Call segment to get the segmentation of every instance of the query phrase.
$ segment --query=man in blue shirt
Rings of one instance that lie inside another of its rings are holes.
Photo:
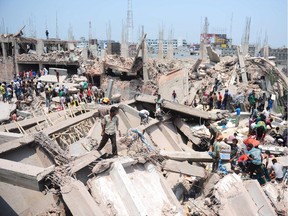
[[[252,178],[254,174],[255,171],[257,175],[258,173],[262,179],[266,182],[264,174],[261,166],[262,164],[262,157],[261,150],[252,146],[254,145],[250,143],[247,147],[248,153],[248,158],[250,162],[250,163],[247,170],[250,174],[250,178]]]
[[[238,105],[235,111],[236,111],[236,118],[235,123],[235,127],[238,127],[239,126],[240,114],[241,110],[239,105]]]

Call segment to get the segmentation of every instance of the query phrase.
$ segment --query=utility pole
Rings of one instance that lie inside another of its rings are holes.
[[[132,0],[128,0],[128,4],[127,17],[127,23],[128,39],[127,41],[129,45],[132,43],[133,43],[133,17],[132,4]]]
[[[59,39],[58,26],[58,16],[56,11],[56,38]]]
[[[242,53],[244,56],[248,54],[249,50],[249,45],[250,31],[251,17],[246,17],[246,24],[244,34],[242,37]]]
[[[163,30],[163,24],[162,27],[159,28],[159,34],[158,49],[158,60],[161,60],[159,61],[163,60],[163,33],[164,35]]]

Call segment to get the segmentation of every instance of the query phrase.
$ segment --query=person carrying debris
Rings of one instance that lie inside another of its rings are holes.
[[[139,111],[139,115],[141,119],[140,124],[147,124],[149,119],[149,114],[150,114],[148,110],[142,109],[143,110]]]
[[[220,131],[215,127],[211,126],[212,125],[208,122],[206,122],[205,125],[208,130],[209,128],[210,136],[210,145],[209,150],[211,153],[213,146],[213,145],[215,141],[215,140],[223,138],[223,137]]]
[[[106,144],[108,140],[109,139],[110,139],[112,147],[112,154],[113,156],[117,156],[118,152],[117,154],[116,135],[116,131],[120,132],[119,133],[120,138],[121,136],[121,132],[118,128],[119,124],[119,120],[117,116],[116,116],[118,113],[118,108],[114,106],[112,106],[110,110],[110,114],[109,115],[105,115],[101,123],[102,128],[102,132],[101,133],[102,139],[98,148],[97,147],[97,151],[99,151],[103,149],[103,148]]]

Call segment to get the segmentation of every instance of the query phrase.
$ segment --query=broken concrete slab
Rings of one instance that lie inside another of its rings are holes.
[[[0,130],[0,144],[2,144],[6,142],[12,141],[13,140],[18,139],[24,136],[22,135],[24,134],[13,133],[5,132],[1,132]]]
[[[206,177],[206,174],[205,169],[199,166],[189,164],[187,161],[183,162],[180,162],[172,160],[166,160],[163,169],[172,172],[174,172],[197,177],[204,178]]]
[[[218,54],[213,50],[211,46],[206,46],[208,56],[209,56],[210,61],[216,63],[220,62],[220,58]]]
[[[183,105],[166,100],[163,101],[163,105],[162,107],[182,114],[185,115],[197,117],[204,119],[209,119],[216,120],[217,118],[217,116],[207,112]],[[155,104],[156,97],[155,96],[147,95],[141,95],[136,98],[137,101],[147,103]]]
[[[34,137],[29,135],[26,135],[21,138],[12,140],[8,142],[6,142],[0,145],[0,154],[16,149],[24,145],[30,144],[30,143],[34,142]]]
[[[101,154],[97,151],[92,151],[78,158],[71,162],[72,163],[72,167],[69,172],[71,173],[71,174],[76,172],[80,170],[90,164],[94,161],[101,157]]]
[[[100,209],[95,201],[89,193],[87,189],[83,183],[79,181],[72,178],[70,178],[69,183],[68,183],[61,187],[61,191],[63,199],[66,204],[73,215],[84,215],[99,216],[103,216],[106,214],[103,214],[101,209]]]
[[[255,203],[259,210],[258,209],[258,214],[268,216],[275,216],[277,215],[270,202],[266,196],[263,190],[259,184],[257,180],[247,180],[249,181],[244,181],[244,183],[243,183],[249,194]]]
[[[15,111],[16,109],[16,104],[5,103],[1,101],[0,102],[1,111],[0,114],[0,123],[4,121],[6,121],[10,119],[10,116],[11,112]]]
[[[3,159],[0,159],[0,181],[16,185],[35,190],[40,190],[40,187],[39,182],[46,176],[50,173],[54,171],[55,166],[53,165],[47,168],[38,167],[18,162],[11,161]]]
[[[162,215],[165,213],[177,214],[182,215],[182,209],[174,194],[168,185],[166,185],[165,180],[162,175],[155,168],[151,163],[146,163],[145,165],[137,164],[123,168],[119,162],[115,162],[107,176],[107,172],[99,175],[88,182],[88,185],[91,191],[93,197],[97,197],[98,202],[101,203],[101,207],[106,208],[106,214],[113,212],[113,214],[122,215]],[[144,211],[138,211],[142,209]]]
[[[179,118],[177,118],[174,120],[174,124],[176,125],[179,130],[183,132],[185,136],[195,144],[197,145],[200,144],[201,140],[201,139],[193,135],[193,134],[189,126]]]
[[[203,187],[204,188],[203,191],[204,196],[207,196],[214,187],[217,182],[221,179],[219,175],[216,173],[211,173],[207,179],[206,180]]]

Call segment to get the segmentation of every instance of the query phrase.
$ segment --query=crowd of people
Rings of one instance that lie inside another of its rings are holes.
[[[208,153],[213,159],[212,172],[218,172],[223,162],[228,159],[231,165],[231,169],[238,173],[242,172],[243,176],[249,175],[250,178],[258,180],[260,184],[264,184],[272,180],[275,180],[279,183],[283,181],[284,175],[287,171],[283,167],[277,160],[275,156],[271,154],[269,150],[266,150],[263,154],[259,146],[261,142],[257,138],[256,136],[250,135],[246,138],[241,137],[236,133],[230,134],[227,138],[223,139],[223,136],[219,130],[208,122],[206,122],[205,125],[209,130],[210,134],[210,147]]]

